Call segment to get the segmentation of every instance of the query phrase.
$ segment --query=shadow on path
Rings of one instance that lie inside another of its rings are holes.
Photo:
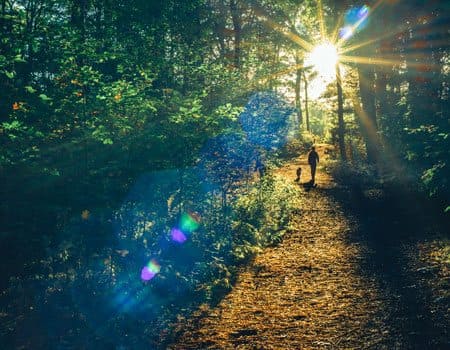
[[[450,226],[447,218],[437,215],[441,210],[432,206],[427,200],[403,188],[369,189],[336,187],[328,189],[320,189],[325,195],[335,199],[342,207],[346,216],[354,216],[356,225],[347,237],[348,245],[356,244],[360,246],[362,253],[359,268],[361,275],[370,280],[374,281],[385,304],[379,316],[383,318],[390,329],[388,336],[379,344],[391,349],[449,349],[450,345],[448,332],[450,328],[448,313],[448,305],[438,303],[432,292],[432,284],[437,282],[436,268],[420,260],[421,246],[435,240],[442,239],[445,234],[444,228]]]

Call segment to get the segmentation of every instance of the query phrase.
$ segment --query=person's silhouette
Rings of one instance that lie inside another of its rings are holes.
[[[316,153],[315,148],[316,147],[312,146],[310,151],[308,155],[308,164],[310,165],[311,171],[311,184],[314,185],[315,183],[315,177],[317,164],[319,161],[319,156],[317,152]]]
[[[297,182],[300,182],[301,174],[302,170],[300,166],[296,171],[297,178],[293,181]]]

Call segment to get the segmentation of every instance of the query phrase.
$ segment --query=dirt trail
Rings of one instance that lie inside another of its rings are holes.
[[[367,248],[359,241],[348,238],[358,230],[359,224],[328,191],[341,191],[333,179],[319,168],[316,180],[318,187],[307,191],[299,185],[299,194],[303,199],[298,215],[294,220],[296,229],[286,235],[282,243],[275,247],[267,249],[256,257],[254,263],[241,272],[233,289],[216,307],[210,308],[206,306],[200,309],[192,319],[182,324],[178,330],[180,335],[176,343],[171,345],[168,349],[400,349],[409,348],[398,334],[397,326],[392,321],[394,296],[388,296],[380,286],[375,275],[361,273],[361,267],[367,255]],[[301,182],[309,180],[309,169],[304,156],[279,169],[275,174],[289,181],[294,181],[296,168],[300,165],[303,170]],[[324,156],[324,145],[318,149],[320,156]]]

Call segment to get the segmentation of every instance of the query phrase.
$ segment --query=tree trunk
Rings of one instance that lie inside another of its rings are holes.
[[[300,58],[296,55],[296,63],[297,67],[296,71],[295,92],[295,103],[297,111],[298,123],[298,128],[299,130],[302,123],[303,123],[301,101],[301,95],[300,91],[301,87],[302,69],[300,68],[301,62]]]
[[[343,113],[343,99],[342,82],[339,64],[338,62],[336,65],[336,76],[337,86],[338,108],[338,138],[341,160],[346,161],[347,159],[345,147],[345,127]]]
[[[360,118],[360,123],[361,131],[365,141],[367,154],[368,163],[375,164],[377,159],[377,147],[378,143],[377,138],[378,138],[377,129],[376,114],[375,91],[375,80],[374,71],[372,67],[359,66],[358,68],[360,93],[362,104],[362,111],[359,116]]]
[[[241,43],[242,27],[241,20],[236,0],[230,0],[230,10],[232,18],[234,33],[234,64],[236,68],[240,68],[241,60]]]
[[[308,102],[309,104],[308,95],[308,81],[306,76],[304,73],[303,78],[304,78],[305,92],[305,106],[306,124],[306,128],[309,133],[310,131],[310,124],[309,113]]]
[[[376,86],[375,88],[377,105],[376,116],[377,114],[378,123],[382,123],[382,119],[386,117],[388,113],[389,107],[389,103],[387,97],[386,99],[387,93],[387,88],[388,74],[385,67],[376,70]],[[382,127],[379,128],[382,129]]]
[[[222,58],[223,60],[226,56],[227,47],[226,42],[226,36],[225,34],[227,18],[226,19],[227,9],[223,1],[219,1],[216,3],[214,3],[217,13],[218,11],[217,18],[216,29],[218,41],[218,46],[221,60]]]
[[[0,25],[0,33],[5,34],[4,21],[5,23],[4,19],[6,14],[6,0],[2,0],[1,3],[1,8]],[[3,42],[0,42],[0,48],[4,46]]]
[[[86,28],[87,4],[87,0],[76,0],[78,1],[73,1],[71,5],[71,24],[75,27],[80,31],[82,41],[85,42],[84,41],[86,34]]]

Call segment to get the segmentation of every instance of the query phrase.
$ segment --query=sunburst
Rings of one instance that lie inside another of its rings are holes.
[[[348,9],[354,12],[355,17],[352,23],[346,23],[345,13],[339,18],[334,29],[328,35],[325,24],[322,1],[318,0],[317,5],[318,31],[321,37],[317,44],[313,44],[298,34],[294,33],[284,26],[271,19],[260,7],[253,9],[266,26],[282,34],[290,40],[298,45],[299,49],[305,52],[305,61],[304,68],[309,67],[317,72],[316,82],[310,81],[310,87],[314,86],[322,92],[335,78],[335,69],[338,64],[345,75],[346,67],[355,64],[394,67],[406,66],[429,70],[439,69],[438,65],[431,64],[426,56],[407,54],[375,55],[371,57],[357,55],[355,52],[374,44],[399,35],[409,28],[410,24],[404,23],[395,29],[384,33],[377,33],[376,37],[357,43],[358,32],[363,30],[365,25],[374,12],[379,12],[383,7],[385,0],[379,0],[370,8],[365,5],[359,8]],[[286,75],[304,66],[294,65],[290,68],[270,75],[267,80]],[[311,91],[313,96],[319,97],[320,93]]]

